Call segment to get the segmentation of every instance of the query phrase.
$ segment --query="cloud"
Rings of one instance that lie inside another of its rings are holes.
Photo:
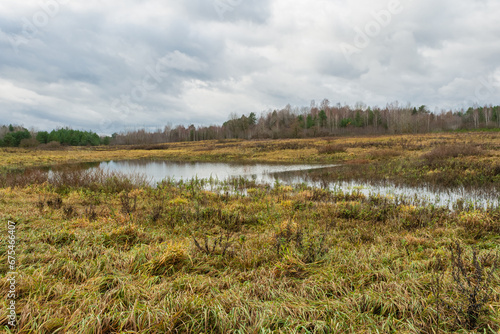
[[[361,101],[369,105],[382,105],[395,100],[437,108],[459,108],[468,103],[500,104],[500,69],[498,65],[500,26],[496,24],[500,3],[492,0],[468,1],[355,0],[351,1],[298,0],[293,2],[282,0],[192,0],[182,1],[140,0],[71,2],[66,0],[4,0],[0,7],[0,123],[15,123],[47,130],[59,126],[93,130],[106,134],[140,126],[161,127],[166,124],[203,125],[224,123],[231,112],[241,114],[283,107],[288,103],[299,106],[308,105],[311,99],[352,104]]]

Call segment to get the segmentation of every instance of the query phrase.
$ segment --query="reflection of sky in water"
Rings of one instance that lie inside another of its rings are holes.
[[[146,175],[154,184],[166,178],[170,177],[176,180],[187,180],[196,177],[200,179],[211,177],[222,181],[230,177],[236,177],[241,176],[247,178],[255,178],[257,182],[274,182],[275,178],[269,174],[291,171],[297,171],[328,167],[333,165],[311,165],[299,164],[295,165],[239,164],[220,163],[188,162],[147,161],[112,161],[110,162],[102,162],[99,167],[105,170],[115,171],[128,174],[137,173]]]
[[[339,181],[331,182],[325,185],[331,190],[336,191],[351,192],[356,191],[366,196],[378,194],[408,199],[414,206],[421,202],[425,202],[441,206],[452,208],[453,204],[460,200],[466,205],[471,204],[475,207],[481,207],[486,209],[489,206],[497,207],[500,203],[500,194],[497,190],[494,195],[489,191],[479,188],[475,189],[455,188],[451,189],[449,188],[435,187],[424,184],[420,186],[414,187],[395,185],[389,182],[367,182],[352,180],[347,181]],[[279,176],[280,182],[291,184],[306,183],[311,186],[319,188],[326,187],[322,182],[313,180],[306,174],[300,175],[296,173],[283,173]]]
[[[115,171],[127,174],[136,173],[146,175],[153,185],[166,178],[172,178],[176,180],[188,180],[195,177],[202,179],[212,178],[221,181],[231,177],[242,177],[254,180],[259,183],[273,183],[277,180],[285,184],[294,184],[305,183],[311,186],[320,187],[326,186],[320,182],[311,180],[305,171],[320,168],[331,167],[335,165],[310,165],[302,164],[290,165],[248,164],[190,162],[150,161],[112,161],[110,162],[102,162],[99,167],[105,170]],[[358,191],[365,195],[376,194],[398,196],[403,196],[410,199],[414,199],[415,204],[422,200],[436,205],[449,207],[458,200],[463,200],[478,206],[485,207],[489,205],[499,206],[498,193],[494,196],[479,189],[473,190],[459,189],[441,189],[437,190],[427,186],[415,187],[396,186],[389,184],[375,184],[353,181],[338,181],[327,184],[331,190],[341,190],[345,192]],[[295,171],[304,171],[300,173],[287,173]]]

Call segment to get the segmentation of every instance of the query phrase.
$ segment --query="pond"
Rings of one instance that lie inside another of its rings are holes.
[[[144,174],[153,186],[166,178],[171,178],[178,181],[183,180],[185,181],[193,178],[204,179],[210,178],[222,181],[232,177],[242,177],[254,180],[259,183],[274,183],[281,173],[288,172],[295,172],[336,166],[334,165],[318,165],[296,164],[282,165],[284,164],[252,164],[230,163],[192,162],[157,161],[145,160],[129,160],[127,161],[113,161],[100,163],[99,168],[107,171],[118,172],[126,174]]]
[[[498,193],[476,189],[453,188],[453,189],[432,187],[424,184],[418,187],[397,186],[390,183],[350,181],[322,182],[316,181],[309,175],[311,171],[320,169],[335,168],[340,165],[277,164],[259,164],[192,162],[154,161],[148,160],[132,160],[128,161],[115,161],[103,162],[97,167],[106,171],[120,172],[126,174],[141,174],[146,176],[153,186],[167,178],[186,181],[193,178],[223,181],[228,179],[241,177],[260,183],[274,184],[279,183],[290,185],[305,184],[310,186],[326,188],[335,191],[351,192],[356,191],[368,196],[378,194],[398,198],[406,198],[416,205],[424,202],[452,209],[457,202],[462,202],[466,205],[476,207],[497,207],[499,203]]]

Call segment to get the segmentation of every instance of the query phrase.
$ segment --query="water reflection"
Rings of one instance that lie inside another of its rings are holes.
[[[150,181],[152,186],[168,177],[177,181],[182,180],[186,181],[193,178],[204,179],[210,179],[222,181],[241,177],[260,183],[273,184],[277,182],[290,185],[300,184],[337,191],[349,192],[356,191],[368,196],[377,194],[395,197],[402,197],[411,199],[416,204],[424,202],[451,208],[459,201],[469,206],[486,208],[499,205],[499,194],[490,190],[457,188],[452,189],[426,185],[411,187],[384,182],[371,182],[351,180],[330,182],[327,180],[316,177],[314,172],[320,169],[335,168],[336,165],[318,165],[296,164],[291,165],[275,164],[248,164],[226,163],[190,162],[136,160],[132,161],[113,161],[100,163],[98,167],[105,170],[127,174],[144,174]]]
[[[389,196],[395,198],[403,198],[410,199],[414,206],[425,203],[431,203],[437,206],[447,207],[453,209],[454,204],[458,202],[463,202],[464,206],[480,207],[484,209],[491,207],[497,207],[500,203],[500,193],[491,189],[457,187],[451,188],[427,184],[423,184],[419,186],[413,186],[395,185],[394,183],[383,181],[363,181],[353,180],[328,182],[327,180],[317,177],[308,172],[304,173],[286,172],[275,176],[281,181],[286,184],[290,184],[305,183],[312,187],[328,189],[335,192],[340,191],[346,193],[355,191],[367,196],[379,194]]]
[[[141,160],[132,160],[130,161],[113,161],[100,163],[99,168],[109,171],[131,174],[137,173],[144,174],[151,180],[152,186],[166,178],[172,178],[176,180],[188,180],[192,178],[206,179],[211,178],[222,181],[232,177],[242,177],[252,179],[260,183],[272,183],[278,178],[280,173],[287,172],[293,172],[330,167],[333,165],[317,165],[295,164],[291,165],[273,164],[248,164],[226,163],[190,162],[157,161]]]

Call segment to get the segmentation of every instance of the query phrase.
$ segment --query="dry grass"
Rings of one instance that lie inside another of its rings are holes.
[[[441,145],[433,149],[429,152],[422,155],[422,156],[427,162],[432,164],[438,162],[442,161],[449,158],[463,157],[474,156],[480,156],[484,154],[483,150],[479,146],[470,144],[454,144],[450,145]]]
[[[442,133],[438,134],[360,137],[348,137],[337,139],[332,143],[331,138],[246,141],[239,140],[174,143],[151,145],[120,146],[104,147],[66,147],[61,150],[36,150],[4,148],[0,150],[0,168],[13,168],[71,163],[94,162],[113,160],[138,159],[166,159],[200,161],[232,161],[236,160],[251,162],[296,162],[323,163],[353,160],[363,158],[370,154],[380,157],[417,159],[434,147],[445,145],[449,147],[466,143],[465,147],[476,147],[482,150],[485,156],[500,158],[500,134],[496,133],[489,134],[477,133],[457,133],[453,134]],[[350,154],[327,154],[327,152],[345,152],[347,149]],[[395,152],[401,153],[399,157]]]
[[[18,294],[18,333],[64,332],[88,333],[138,332],[143,333],[226,333],[233,332],[390,333],[451,333],[465,330],[465,325],[455,322],[453,311],[441,310],[438,324],[432,277],[438,255],[443,261],[442,291],[453,291],[452,257],[447,248],[455,240],[476,248],[481,255],[498,249],[498,210],[452,212],[428,206],[415,206],[388,198],[299,187],[246,188],[248,195],[220,195],[203,190],[199,180],[177,184],[166,182],[156,189],[143,186],[128,190],[105,186],[106,179],[95,181],[100,187],[75,183],[61,191],[47,183],[0,188],[0,221],[17,221]],[[491,278],[491,293],[475,326],[480,332],[493,333],[500,329],[499,278],[495,273]],[[5,244],[2,239],[0,257],[0,290],[4,296],[7,290]],[[1,299],[0,326],[6,325],[6,299]],[[123,198],[134,199],[133,210],[123,211]],[[461,300],[450,294],[445,297],[448,304]],[[92,220],[87,214],[90,207],[98,214]],[[70,178],[70,170],[60,178]],[[73,207],[71,215],[66,212],[67,207]]]
[[[329,145],[325,145],[318,148],[318,153],[321,154],[326,154],[345,153],[346,151],[346,146],[341,144],[327,144]]]
[[[482,256],[498,250],[500,209],[476,210],[457,202],[455,213],[415,199],[417,204],[400,199],[307,188],[302,186],[269,188],[239,179],[223,184],[239,192],[222,194],[205,191],[201,179],[180,184],[165,180],[158,188],[150,188],[140,179],[126,178],[122,175],[60,169],[51,180],[44,171],[26,169],[22,172],[0,176],[0,222],[15,221],[17,225],[18,297],[17,301],[18,323],[15,333],[232,333],[274,332],[279,333],[465,333],[470,323],[456,322],[456,308],[437,310],[433,274],[439,269],[446,302],[458,306],[463,297],[456,294],[453,277],[453,257],[448,248],[457,240],[470,253],[473,248]],[[0,149],[0,167],[11,169],[36,165],[142,158],[224,161],[311,162],[371,162],[358,166],[350,164],[318,176],[326,182],[345,178],[386,179],[415,184],[473,185],[495,189],[500,185],[499,152],[500,134],[465,133],[351,138],[290,140],[282,141],[220,141],[169,144],[159,149],[87,148],[48,151],[16,149]],[[485,292],[490,295],[473,326],[481,333],[497,333],[500,329],[500,278],[495,271]],[[457,151],[436,164],[422,163],[423,154],[465,142],[467,149]],[[6,229],[0,229],[0,292],[7,293]],[[0,302],[0,327],[7,324],[6,301],[4,297]],[[339,144],[345,151],[337,154],[320,153],[321,148]],[[484,262],[484,268],[490,271],[493,264]]]
[[[366,153],[366,156],[371,159],[388,159],[396,157],[402,156],[404,152],[393,149],[374,149]]]

